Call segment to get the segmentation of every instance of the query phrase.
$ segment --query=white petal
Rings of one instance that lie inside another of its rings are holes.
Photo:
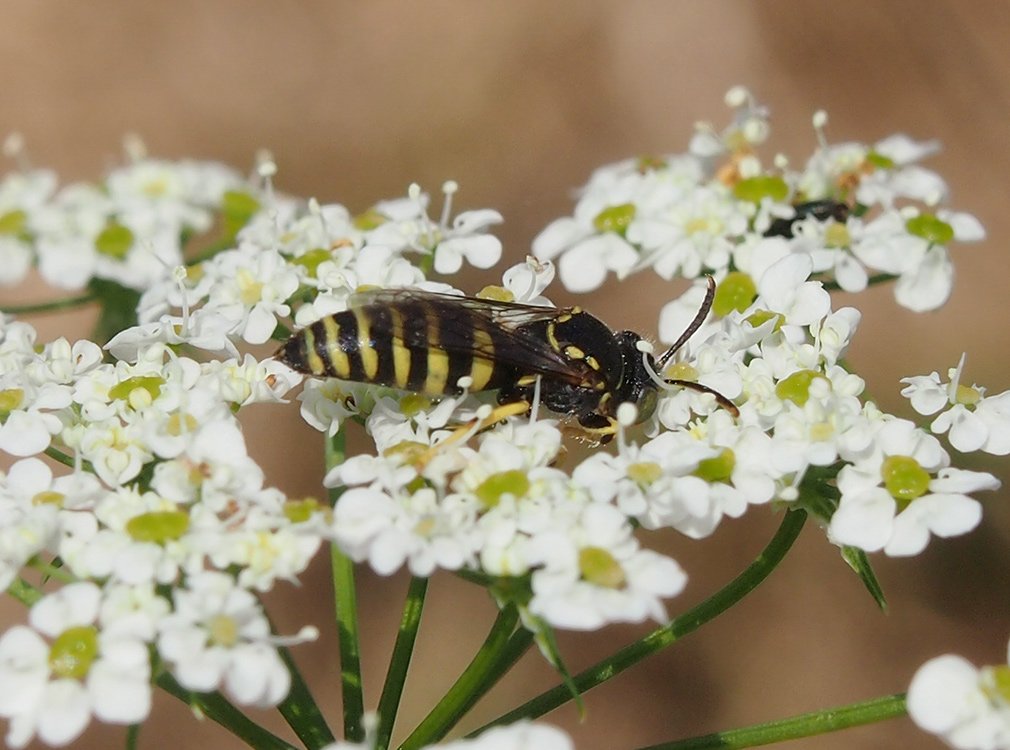
[[[985,239],[986,235],[985,229],[979,220],[973,215],[963,212],[943,212],[938,216],[953,228],[955,238],[959,241],[963,242],[980,241]]]
[[[817,282],[802,283],[796,292],[796,296],[792,307],[787,312],[788,322],[793,325],[810,325],[824,318],[830,311],[831,303],[829,293]]]
[[[916,312],[923,312],[936,309],[944,304],[950,296],[953,283],[953,266],[944,247],[935,246],[929,249],[921,265],[912,272],[901,276],[895,285],[895,297],[899,304]]]
[[[901,391],[901,395],[909,399],[913,408],[918,413],[925,416],[933,414],[946,406],[949,402],[946,389],[940,386],[938,378],[916,376],[908,378],[903,378],[901,382],[910,384]],[[937,428],[930,428],[937,433],[944,431]]]
[[[970,706],[972,695],[978,688],[979,670],[962,657],[948,654],[930,660],[920,667],[914,675],[907,694],[907,709],[912,720],[923,730],[933,733],[945,733],[974,713]]]
[[[946,494],[953,493],[963,494],[981,491],[989,491],[999,489],[1001,482],[990,473],[948,468],[940,470],[937,477],[930,482],[929,487],[931,492]]]
[[[638,259],[638,254],[625,240],[612,232],[591,237],[579,243],[561,257],[558,268],[562,282],[569,291],[582,293],[592,291],[602,285],[606,278],[608,270],[619,271],[629,271]]]
[[[256,304],[249,313],[247,321],[242,334],[243,340],[251,344],[262,344],[268,341],[276,327],[276,320],[274,314],[264,305]]]
[[[835,277],[840,287],[846,292],[861,292],[866,288],[868,281],[868,276],[865,268],[857,259],[845,252],[837,260],[835,264]]]
[[[226,675],[225,686],[230,696],[237,702],[243,705],[250,705],[263,708],[275,706],[288,695],[290,687],[290,675],[273,648],[265,644],[252,644],[236,649]]]
[[[50,682],[40,706],[37,731],[41,741],[51,745],[65,745],[79,736],[89,723],[91,714],[88,696],[82,684],[73,679],[62,679]]]
[[[23,625],[15,625],[0,637],[0,716],[11,717],[29,710],[38,703],[47,683],[49,672],[48,661],[49,647],[36,631]]]
[[[962,495],[943,495],[935,494],[916,499],[895,518],[892,538],[885,547],[885,553],[890,556],[908,556],[918,554],[928,545],[930,532],[941,537],[948,537],[963,534],[975,528],[981,520],[981,506],[977,501]]]
[[[952,421],[948,437],[951,445],[959,451],[964,452],[970,452],[978,450],[984,445],[988,437],[988,430],[985,424],[977,415],[963,408],[959,409],[955,406],[949,413]]]
[[[552,222],[535,237],[532,243],[532,252],[538,259],[552,259],[577,242],[588,236],[592,233],[573,218],[569,217],[563,217]]]
[[[502,215],[498,211],[491,209],[479,209],[461,213],[454,218],[453,225],[454,231],[461,233],[473,233],[485,229],[490,226],[502,223],[504,220]]]
[[[797,288],[809,278],[813,267],[811,258],[806,253],[795,253],[782,258],[770,266],[760,277],[758,284],[758,290],[761,297],[773,311],[784,311],[791,307],[795,298]]]
[[[439,244],[436,250],[433,267],[438,274],[449,275],[457,273],[462,268],[463,254],[463,250],[458,240],[448,240]]]
[[[832,517],[828,531],[830,539],[837,544],[854,546],[869,552],[881,549],[891,537],[896,505],[890,494],[884,488],[874,488],[852,495],[843,495],[839,508]]]
[[[116,724],[132,724],[141,722],[149,715],[151,707],[151,687],[146,677],[146,664],[140,665],[137,672],[125,674],[118,669],[112,668],[103,660],[93,665],[89,672],[87,681],[89,692],[92,697],[95,715],[103,721]],[[146,651],[143,655],[146,660]]]
[[[93,623],[97,617],[101,600],[101,591],[95,584],[88,582],[78,582],[69,584],[55,592],[40,599],[30,610],[29,620],[34,628],[51,637],[56,637],[69,627]]]
[[[19,409],[10,413],[7,419],[0,427],[0,450],[15,456],[31,456],[42,452],[49,446],[51,438],[50,433],[41,415],[27,412]]]
[[[874,150],[892,160],[897,164],[902,165],[921,160],[940,151],[941,146],[939,140],[917,141],[904,134],[896,133],[874,144]]]

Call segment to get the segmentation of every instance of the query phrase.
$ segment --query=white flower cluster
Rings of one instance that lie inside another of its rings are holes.
[[[942,178],[917,163],[937,149],[936,143],[920,143],[898,134],[872,145],[857,143],[828,145],[820,132],[827,118],[820,112],[814,121],[822,144],[801,170],[790,169],[785,156],[777,156],[773,165],[764,165],[755,151],[769,134],[768,113],[744,90],[736,87],[726,97],[735,112],[733,123],[720,134],[702,124],[686,153],[660,158],[631,159],[597,169],[581,192],[573,214],[550,223],[533,242],[534,255],[543,259],[559,258],[560,279],[570,290],[584,292],[599,288],[610,271],[622,278],[649,267],[665,279],[711,275],[719,280],[732,271],[745,269],[751,248],[772,238],[786,252],[811,258],[815,278],[851,292],[864,290],[872,273],[896,278],[895,293],[898,303],[917,312],[942,306],[950,294],[953,274],[947,244],[983,239],[985,231],[973,216],[941,207],[948,193]]]
[[[1010,746],[1010,667],[1006,664],[977,668],[962,656],[947,654],[930,660],[915,673],[907,694],[907,707],[910,717],[923,730],[939,736],[948,746],[962,750],[1004,750]]]
[[[165,270],[182,263],[184,246],[190,237],[208,235],[218,222],[228,225],[229,213],[256,210],[255,192],[238,173],[218,163],[189,161],[171,162],[139,156],[128,164],[113,170],[101,184],[75,183],[60,187],[55,173],[41,169],[10,173],[0,183],[0,285],[17,285],[34,264],[48,283],[64,289],[84,289],[92,279],[108,280],[140,292],[165,276]]]
[[[0,318],[0,450],[17,459],[0,478],[0,586],[35,593],[27,622],[0,635],[0,716],[9,719],[8,744],[70,742],[92,718],[133,725],[149,712],[151,682],[162,668],[189,691],[223,690],[239,705],[276,706],[291,685],[277,645],[313,637],[308,627],[292,641],[274,636],[256,595],[282,580],[295,581],[325,541],[385,576],[405,567],[418,577],[450,570],[485,585],[500,604],[519,607],[525,626],[544,637],[548,628],[597,629],[610,623],[668,619],[664,600],[683,591],[687,576],[675,560],[648,548],[649,532],[671,529],[698,540],[755,505],[805,509],[818,517],[832,543],[890,555],[918,555],[933,538],[965,533],[980,523],[981,507],[972,494],[999,486],[992,474],[955,468],[937,436],[866,401],[863,380],[842,365],[861,316],[854,308],[833,310],[825,282],[853,292],[866,286],[871,272],[893,277],[900,304],[932,310],[950,294],[949,241],[982,238],[975,219],[938,208],[947,191],[940,178],[916,165],[933,147],[898,136],[874,145],[822,146],[801,172],[763,168],[753,149],[767,137],[767,114],[742,90],[732,91],[735,120],[724,132],[701,127],[686,155],[618,164],[595,174],[571,217],[555,221],[533,242],[536,256],[558,257],[561,280],[584,291],[649,266],[666,278],[712,276],[718,281],[709,318],[695,321],[708,290],[700,282],[660,312],[660,339],[687,342],[659,358],[641,341],[641,357],[605,379],[610,386],[633,371],[657,397],[655,412],[624,403],[614,410],[615,446],[572,459],[568,437],[592,438],[571,414],[550,414],[538,402],[495,405],[493,394],[468,392],[472,379],[457,381],[462,394],[436,400],[360,383],[308,379],[299,397],[304,420],[332,437],[350,417],[363,423],[376,448],[332,467],[323,484],[343,491],[334,507],[284,496],[249,456],[234,412],[255,402],[279,403],[302,378],[273,359],[260,361],[239,351],[353,306],[355,292],[371,288],[413,288],[459,295],[460,291],[427,276],[496,264],[503,248],[487,230],[503,218],[490,208],[451,215],[456,183],[445,183],[441,215],[433,220],[419,187],[356,216],[343,207],[274,196],[270,183],[255,191],[222,167],[137,160],[96,187],[57,188],[46,173],[24,171],[0,182],[0,275],[17,282],[33,262],[53,282],[72,289],[102,278],[141,292],[137,324],[107,343],[112,363],[92,341],[38,343],[30,325]],[[963,362],[944,383],[938,374],[905,380],[913,407],[958,450],[1010,454],[1010,397],[961,384]],[[506,271],[481,297],[545,307],[555,265],[532,257]],[[444,748],[571,747],[557,731],[524,723]],[[207,232],[220,221],[224,245],[184,264],[181,244],[187,235]],[[589,363],[594,354],[553,340],[554,350]],[[39,572],[66,585],[31,587]],[[191,358],[194,349],[221,357],[207,361]],[[56,473],[42,454],[68,467]]]
[[[103,721],[133,725],[145,718],[150,708],[151,654],[188,690],[222,690],[242,705],[274,706],[287,695],[290,677],[255,592],[270,590],[278,579],[296,580],[328,534],[329,509],[312,500],[294,501],[264,484],[264,474],[248,454],[233,411],[255,402],[277,402],[296,380],[278,364],[247,359],[199,363],[158,344],[141,349],[135,362],[104,363],[97,344],[59,340],[36,348],[34,330],[21,322],[5,322],[0,330],[0,448],[19,459],[0,478],[0,588],[15,584],[40,561],[58,558],[61,567],[46,569],[66,586],[41,597],[31,608],[27,625],[13,627],[0,637],[0,715],[9,719],[8,745],[22,747],[36,735],[49,744],[66,744],[83,730],[92,715]],[[59,476],[39,457],[43,452],[70,465],[70,471]]]
[[[347,307],[349,297],[360,288],[419,287],[440,288],[445,286],[426,282],[422,266],[443,274],[458,272],[464,259],[479,268],[489,268],[501,258],[502,242],[485,230],[503,220],[498,212],[488,209],[462,212],[449,222],[455,183],[445,184],[443,213],[437,222],[427,216],[428,197],[413,185],[405,199],[381,202],[364,214],[355,217],[341,204],[321,206],[310,200],[307,210],[292,200],[279,200],[271,210],[262,212],[238,233],[235,246],[146,288],[137,311],[147,337],[173,342],[180,337],[193,346],[235,354],[232,340],[239,339],[251,344],[265,343],[274,333],[279,321],[292,314],[299,327]]]
[[[947,433],[950,444],[961,452],[981,451],[996,455],[1010,455],[1010,391],[987,397],[985,388],[977,385],[966,386],[961,381],[966,358],[963,354],[958,366],[948,371],[948,381],[945,385],[936,371],[929,376],[918,376],[902,379],[908,386],[900,392],[908,398],[916,411],[925,416],[937,415],[929,427],[936,434]]]
[[[798,502],[822,516],[832,542],[895,556],[921,553],[931,537],[966,533],[979,523],[982,506],[968,495],[1000,486],[991,474],[954,468],[936,438],[907,421],[885,414],[860,398],[865,383],[838,364],[860,321],[855,309],[832,311],[827,293],[810,279],[810,259],[760,246],[751,256],[751,269],[761,269],[754,301],[704,324],[665,375],[701,388],[664,387],[655,416],[645,423],[650,439],[635,444],[621,428],[616,454],[599,450],[575,465],[564,466],[564,426],[553,419],[512,417],[493,429],[477,433],[486,409],[474,395],[444,400],[435,405],[419,396],[377,395],[363,413],[378,455],[353,457],[330,472],[326,485],[349,487],[334,510],[334,538],[351,557],[386,575],[405,565],[416,575],[427,576],[437,569],[478,571],[493,581],[510,580],[512,599],[551,626],[592,630],[610,622],[665,618],[661,600],[681,591],[686,577],[674,561],[643,548],[632,530],[673,528],[694,539],[709,536],[724,517],[740,517],[751,505]],[[666,308],[663,321],[668,329],[697,309],[701,286]],[[313,425],[329,432],[348,411],[314,409]],[[736,277],[725,280],[715,295],[717,309],[734,300]],[[716,391],[737,405],[736,415],[705,391]],[[321,385],[306,400],[325,402],[327,389]]]

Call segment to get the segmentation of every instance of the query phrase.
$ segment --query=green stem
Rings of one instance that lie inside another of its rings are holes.
[[[527,630],[524,626],[516,630],[502,649],[496,668],[490,672],[484,682],[474,687],[474,704],[490,690],[515,664],[529,649],[534,641],[535,635],[533,631]]]
[[[72,469],[77,469],[75,457],[69,455],[50,445],[44,451],[46,455],[58,462]],[[92,462],[85,460],[81,460],[80,464],[80,468],[90,473],[95,473]]]
[[[344,738],[350,742],[363,742],[365,737],[363,722],[364,713],[360,658],[360,643],[353,563],[333,544],[331,548],[331,561],[335,600],[335,615],[337,626],[340,658],[344,727]]]
[[[6,593],[26,606],[30,607],[40,599],[44,594],[37,588],[21,578],[16,578],[7,588]]]
[[[8,305],[0,306],[0,312],[13,315],[24,315],[57,311],[75,308],[95,300],[97,296],[94,292],[89,292],[78,295],[51,300],[46,302],[17,305]]]
[[[662,627],[576,675],[573,680],[578,692],[582,694],[610,679],[634,664],[668,646],[714,618],[739,601],[761,583],[782,560],[799,534],[807,517],[804,510],[791,510],[786,513],[778,530],[765,548],[745,570],[728,584],[710,597]],[[546,691],[473,732],[470,736],[478,734],[491,726],[512,723],[520,719],[539,717],[571,700],[572,694],[569,685],[561,684]]]
[[[184,688],[167,672],[161,674],[156,680],[156,684],[167,692],[214,721],[257,750],[296,750],[296,748],[254,722],[218,693],[195,693]]]
[[[353,562],[340,551],[336,544],[331,544],[331,564],[335,603],[335,612],[340,656],[344,731],[344,739],[349,742],[363,742],[365,738],[363,692],[360,658],[360,639]],[[342,430],[325,442],[325,462],[327,470],[341,464],[345,459],[344,434]],[[344,488],[339,487],[329,490],[330,503],[335,505]]]
[[[389,744],[413,651],[414,646],[420,623],[429,578],[415,576],[411,579],[389,667],[378,706],[379,723],[375,745],[376,750],[386,750]]]
[[[30,567],[42,573],[45,579],[52,578],[63,583],[72,583],[78,580],[76,576],[69,572],[66,568],[41,561],[37,558],[33,558],[29,563]]]
[[[126,740],[126,750],[136,750],[139,741],[140,725],[138,724],[132,724],[127,727]]]
[[[440,740],[505,673],[525,650],[517,648],[524,640],[513,636],[519,617],[517,607],[509,605],[500,611],[485,641],[470,663],[445,695],[400,746],[400,750],[414,750]]]
[[[50,446],[45,449],[45,454],[56,461],[70,468],[75,468],[75,462],[74,458],[51,446]]]
[[[333,742],[335,738],[292,657],[288,648],[279,648],[279,654],[287,668],[291,677],[291,687],[287,696],[278,706],[278,710],[298,737],[309,750],[315,750]]]
[[[649,746],[640,750],[702,750],[708,748],[732,749],[752,747],[822,734],[902,716],[906,713],[905,694],[896,694],[846,706],[822,710],[784,719],[732,730]]]

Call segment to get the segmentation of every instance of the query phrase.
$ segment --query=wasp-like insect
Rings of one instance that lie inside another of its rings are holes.
[[[635,404],[640,423],[653,415],[660,387],[681,386],[713,394],[721,405],[735,413],[736,408],[720,394],[695,382],[659,378],[664,367],[703,322],[712,304],[715,286],[710,278],[707,294],[698,314],[676,343],[657,359],[641,345],[642,337],[631,331],[615,332],[580,307],[553,308],[404,289],[382,289],[354,294],[347,310],[325,317],[296,332],[274,356],[297,372],[398,388],[432,396],[461,394],[463,384],[471,391],[498,390],[499,404],[533,403],[539,390],[539,401],[554,412],[575,417],[585,432],[605,443],[615,433],[617,407],[624,403]]]

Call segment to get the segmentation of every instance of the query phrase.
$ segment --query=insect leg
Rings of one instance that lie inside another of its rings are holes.
[[[479,416],[460,426],[445,439],[437,443],[422,453],[417,463],[422,466],[432,459],[437,451],[456,443],[468,441],[473,435],[487,428],[512,416],[524,414],[529,410],[530,406],[527,402],[523,401],[500,405],[483,416]]]

